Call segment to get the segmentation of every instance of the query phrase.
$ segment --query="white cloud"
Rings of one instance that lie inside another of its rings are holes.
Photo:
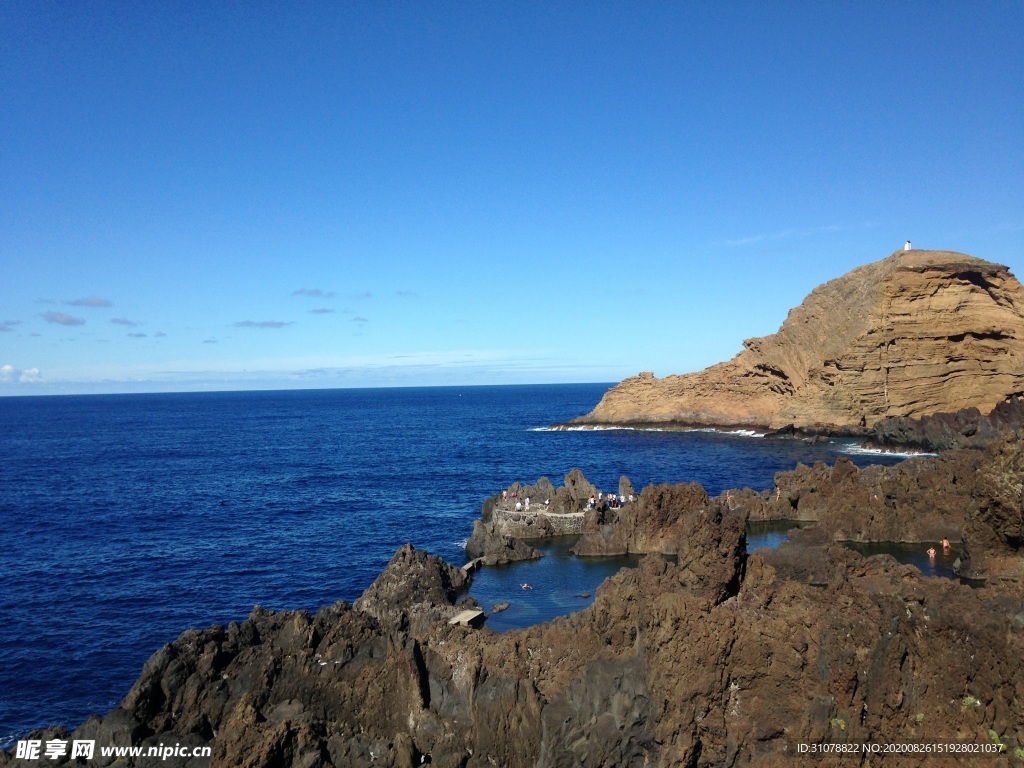
[[[38,368],[33,368],[22,370],[18,369],[10,364],[6,364],[0,367],[0,383],[8,384],[21,383],[36,383],[42,380],[41,373]]]

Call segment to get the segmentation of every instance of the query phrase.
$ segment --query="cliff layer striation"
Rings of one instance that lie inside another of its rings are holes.
[[[594,424],[751,426],[768,428],[825,426],[840,432],[863,429],[886,417],[913,417],[977,407],[986,414],[1009,396],[1024,392],[1024,288],[1006,267],[952,251],[899,251],[885,259],[858,268],[813,290],[789,315],[775,335],[744,340],[744,349],[735,358],[697,372],[658,379],[648,372],[625,380],[607,392],[593,412],[574,420],[572,424]]]

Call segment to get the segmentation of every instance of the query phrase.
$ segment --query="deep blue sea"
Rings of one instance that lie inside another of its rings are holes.
[[[532,482],[546,474],[557,484],[575,466],[600,487],[611,490],[625,473],[638,489],[652,482],[700,481],[712,495],[730,487],[771,488],[775,472],[817,460],[834,461],[847,444],[812,445],[709,432],[545,431],[544,426],[590,411],[609,384],[0,398],[0,512],[4,538],[0,559],[0,746],[33,728],[59,722],[73,728],[92,712],[104,713],[119,703],[152,653],[187,629],[243,620],[256,604],[276,609],[313,609],[340,599],[353,601],[373,580],[401,544],[409,541],[458,565],[465,561],[462,548],[484,499],[516,480]],[[567,612],[583,606],[581,595],[619,565],[566,571],[565,585],[542,584],[494,627],[534,614],[531,601],[554,601]],[[497,569],[478,575],[481,602],[487,609],[503,590],[534,577]],[[899,459],[853,453],[858,464]]]

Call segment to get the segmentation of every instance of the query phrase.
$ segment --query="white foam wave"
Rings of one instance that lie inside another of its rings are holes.
[[[701,428],[695,428],[689,431],[730,435],[755,438],[761,438],[765,437],[765,433],[760,433],[753,430],[746,430],[742,429],[732,430],[728,430],[711,427],[703,427]]]
[[[597,431],[646,431],[657,432],[670,431],[662,428],[650,428],[627,426],[605,425],[575,425],[567,426],[555,426],[531,428],[527,431],[540,432]]]
[[[881,455],[901,458],[932,457],[938,456],[938,453],[907,451],[893,451],[876,448],[870,448],[860,444],[846,444],[839,448],[839,452],[854,455],[871,455],[876,456]]]
[[[465,549],[468,543],[468,538],[463,538],[463,539],[453,542],[454,545],[461,549]]]
[[[711,427],[691,428],[672,428],[646,427],[611,425],[560,425],[554,426],[531,428],[527,431],[542,432],[587,431],[633,431],[656,432],[691,432],[712,433],[754,438],[765,438],[765,433],[744,429],[728,430]]]

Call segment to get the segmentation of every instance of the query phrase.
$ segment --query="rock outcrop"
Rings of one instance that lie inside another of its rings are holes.
[[[731,360],[694,373],[657,379],[648,372],[626,380],[607,392],[592,413],[574,420],[572,424],[699,425],[770,428],[822,426],[834,431],[859,430],[887,417],[913,417],[974,407],[987,414],[1008,396],[1024,392],[1024,288],[1006,267],[952,251],[901,251],[819,286],[790,313],[777,334],[743,341],[744,350]]]
[[[599,493],[577,467],[565,476],[563,486],[557,489],[545,476],[533,485],[514,484],[504,491],[485,500],[481,510],[481,518],[474,523],[474,528],[466,546],[466,553],[470,559],[482,558],[483,564],[494,565],[541,557],[541,553],[523,541],[561,535],[578,535],[584,531],[585,515],[591,497],[596,498]],[[629,480],[623,476],[618,488],[633,490]]]
[[[976,408],[967,408],[954,413],[937,413],[916,419],[905,417],[890,417],[879,421],[874,424],[866,442],[870,446],[885,449],[907,449],[937,452],[958,448],[984,448],[1008,434],[1024,427],[1024,398],[1012,396],[999,403],[989,414],[984,415]]]
[[[820,462],[775,475],[776,490],[758,492],[747,489],[730,492],[733,509],[753,520],[791,520],[816,522],[813,532],[803,531],[800,535],[822,538],[822,542],[937,542],[945,538],[962,545],[960,574],[969,579],[999,581],[1024,587],[1024,433],[1018,432],[1005,436],[984,450],[951,450],[937,457],[911,459],[889,467],[875,465],[860,469],[847,459],[839,459],[833,467]]]
[[[694,515],[690,532],[694,546],[674,564],[655,554],[604,582],[593,605],[575,615],[501,635],[438,623],[406,624],[389,620],[425,600],[438,600],[436,610],[451,610],[445,571],[411,550],[393,559],[381,583],[404,586],[426,577],[426,588],[374,589],[374,601],[386,621],[341,602],[315,613],[256,611],[243,623],[186,633],[153,656],[121,706],[102,718],[93,718],[69,736],[110,744],[180,743],[213,746],[211,765],[249,768],[403,766],[519,767],[580,765],[653,766],[789,765],[798,757],[800,744],[1003,744],[1011,755],[1024,744],[1024,597],[1019,589],[969,589],[946,579],[929,579],[887,557],[862,558],[844,547],[822,546],[811,563],[770,553],[731,560],[715,544],[724,538],[715,519]],[[980,752],[956,755],[958,765],[1005,766],[1007,758]],[[900,766],[932,766],[935,755],[914,752],[899,760]],[[35,765],[0,754],[0,765]],[[814,765],[849,763],[816,754]],[[816,568],[816,587],[796,576]],[[154,764],[124,757],[118,766]],[[204,765],[171,758],[160,765]]]
[[[419,629],[451,618],[455,612],[450,608],[469,586],[471,577],[462,569],[450,565],[440,558],[420,551],[410,544],[406,544],[397,551],[386,568],[354,604],[354,608],[374,617],[382,625],[399,629]]]

